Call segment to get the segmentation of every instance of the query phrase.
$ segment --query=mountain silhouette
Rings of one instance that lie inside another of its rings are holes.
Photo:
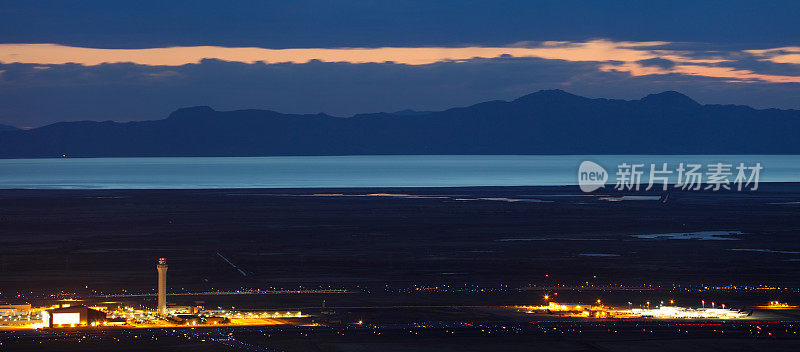
[[[0,124],[0,132],[5,131],[11,131],[20,130],[17,128],[12,126]]]
[[[357,114],[351,117],[336,117],[324,114],[287,114],[266,110],[243,110],[223,112],[204,106],[178,109],[163,120],[120,123],[109,121],[62,122],[34,129],[0,132],[0,157],[6,158],[71,156],[77,157],[333,155],[399,154],[800,154],[800,110],[761,109],[732,105],[702,105],[680,93],[671,91],[650,95],[638,100],[592,99],[557,90],[544,90],[510,101],[493,101],[435,112],[414,112]]]

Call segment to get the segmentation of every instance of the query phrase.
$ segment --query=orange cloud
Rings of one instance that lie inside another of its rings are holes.
[[[615,42],[598,40],[583,43],[545,42],[537,47],[391,47],[369,48],[310,48],[270,49],[251,47],[229,47],[207,46],[134,49],[106,49],[75,47],[52,44],[0,44],[0,63],[57,64],[75,63],[85,65],[128,62],[143,65],[174,66],[200,62],[204,59],[217,59],[227,61],[249,63],[262,62],[270,64],[279,63],[306,63],[312,60],[327,62],[372,63],[391,62],[410,65],[421,65],[447,61],[462,61],[478,58],[494,58],[506,55],[513,57],[532,57],[573,61],[605,61],[610,60],[633,61],[655,57],[637,48],[666,44],[662,42]]]
[[[744,50],[748,53],[760,57],[760,60],[773,62],[777,63],[800,64],[800,47],[782,47],[778,48],[757,50]]]
[[[586,42],[552,42],[530,43],[506,47],[390,47],[368,48],[307,48],[271,49],[252,47],[230,47],[208,46],[134,49],[105,49],[76,47],[53,44],[0,44],[0,63],[19,63],[45,65],[73,63],[90,66],[106,63],[131,63],[154,66],[177,66],[199,62],[204,59],[215,59],[234,62],[275,64],[280,63],[306,63],[313,60],[325,62],[342,62],[358,64],[391,62],[408,65],[423,65],[441,62],[461,62],[478,58],[490,59],[505,56],[520,58],[536,58],[577,62],[599,62],[601,71],[626,72],[634,76],[673,74],[721,78],[744,82],[762,81],[778,83],[799,82],[800,76],[758,74],[752,71],[714,65],[733,61],[724,57],[696,58],[686,51],[666,50],[658,48],[671,44],[667,42],[618,42],[607,40],[595,40]],[[800,63],[800,47],[742,51],[772,62]],[[666,59],[676,64],[672,67],[666,68],[640,65],[639,61],[657,58]]]
[[[737,69],[729,67],[694,65],[688,64],[678,65],[665,69],[660,67],[644,66],[638,63],[626,63],[622,64],[605,64],[600,66],[600,70],[608,72],[612,71],[621,72],[627,72],[634,76],[676,74],[727,79],[733,82],[755,82],[759,81],[775,83],[800,83],[800,77],[796,76],[790,76],[759,74],[749,70]]]

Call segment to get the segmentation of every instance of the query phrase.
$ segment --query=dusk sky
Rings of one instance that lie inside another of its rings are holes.
[[[412,1],[327,1],[235,3],[222,7],[202,1],[144,1],[129,3],[25,1],[0,5],[0,123],[32,128],[59,121],[88,120],[148,120],[165,118],[171,111],[185,106],[208,105],[219,110],[255,108],[292,113],[328,113],[342,117],[365,112],[443,109],[497,99],[509,100],[541,89],[559,89],[591,97],[634,99],[665,90],[677,90],[705,104],[729,104],[800,109],[800,1],[724,1],[696,4],[692,1],[651,2],[647,1],[472,1],[450,2]]]

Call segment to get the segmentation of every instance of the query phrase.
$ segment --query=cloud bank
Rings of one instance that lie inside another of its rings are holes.
[[[675,43],[663,42],[636,42],[601,40],[582,42],[553,41],[533,43],[527,42],[505,47],[390,47],[368,48],[306,48],[272,49],[252,47],[235,47],[203,46],[133,49],[104,49],[77,47],[54,44],[0,44],[0,63],[16,63],[46,65],[60,65],[72,63],[88,66],[93,66],[110,63],[128,63],[151,66],[177,66],[200,63],[203,59],[213,59],[231,62],[275,64],[285,63],[302,64],[313,61],[356,64],[375,63],[390,63],[406,65],[427,65],[440,62],[464,62],[469,60],[505,57],[604,63],[597,68],[602,71],[624,72],[634,76],[661,75],[674,74],[718,78],[744,82],[800,83],[800,75],[758,73],[749,69],[736,67],[737,62],[747,58],[785,64],[800,64],[800,48],[790,47],[767,49],[728,51],[689,50],[674,50]],[[673,63],[670,65],[647,65],[643,62],[658,60]]]
[[[0,44],[0,122],[21,127],[34,127],[59,121],[80,120],[142,120],[163,118],[176,108],[208,104],[219,110],[257,108],[292,113],[327,113],[343,116],[359,113],[411,109],[438,110],[496,99],[513,99],[540,89],[558,88],[589,97],[637,99],[647,94],[670,90],[680,91],[704,103],[741,104],[757,107],[800,108],[800,48],[793,46],[762,49],[727,49],[692,43],[593,41],[580,42],[526,42],[504,47],[431,47],[276,49],[216,47],[184,47],[137,49],[97,49],[48,44]]]

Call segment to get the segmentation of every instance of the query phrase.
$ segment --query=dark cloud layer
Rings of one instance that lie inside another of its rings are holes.
[[[323,112],[343,116],[366,112],[395,111],[404,109],[437,110],[495,99],[512,99],[540,89],[560,88],[578,94],[594,97],[637,99],[647,94],[667,90],[679,90],[704,103],[735,103],[763,107],[799,108],[800,94],[799,84],[733,83],[720,79],[673,74],[634,77],[624,72],[604,72],[597,69],[599,63],[523,58],[495,58],[458,63],[448,62],[413,66],[387,63],[358,64],[311,62],[304,64],[251,64],[206,60],[201,63],[178,66],[145,66],[130,64],[104,64],[95,66],[67,65],[40,66],[28,64],[0,64],[0,118],[0,122],[18,126],[36,126],[64,120],[131,120],[160,119],[179,107],[206,105],[222,110],[256,108],[299,113]]]
[[[28,64],[0,64],[0,122],[20,126],[37,126],[63,120],[135,120],[163,118],[176,108],[204,104],[220,109],[264,108],[287,112],[313,113],[323,111],[337,115],[406,109],[437,110],[495,99],[511,99],[537,90],[557,88],[592,97],[636,99],[648,93],[678,89],[703,103],[742,104],[758,107],[800,108],[800,83],[776,83],[800,80],[800,28],[797,24],[799,1],[578,1],[476,1],[358,0],[234,1],[223,3],[209,0],[143,1],[127,2],[91,1],[8,1],[0,4],[0,43],[49,43],[96,48],[151,48],[198,45],[269,48],[410,47],[520,46],[522,42],[565,41],[576,43],[600,39],[616,42],[662,41],[666,43],[636,49],[660,51],[658,57],[620,59],[616,58],[573,60],[566,56],[544,59],[517,56],[418,65],[316,62],[288,64],[239,63],[214,60],[175,66],[145,66],[127,63],[101,64],[97,66]]]
[[[696,1],[684,0],[662,1],[589,1],[585,0],[537,1],[493,1],[349,0],[237,1],[185,0],[166,1],[147,0],[143,1],[8,1],[0,5],[0,43],[54,43],[95,47],[150,47],[184,45],[254,46],[276,48],[304,47],[460,45],[468,44],[497,45],[530,40],[558,40],[579,41],[595,38],[612,38],[617,40],[691,42],[760,45],[794,45],[800,34],[800,26],[796,25],[800,2],[788,0],[778,1]]]

